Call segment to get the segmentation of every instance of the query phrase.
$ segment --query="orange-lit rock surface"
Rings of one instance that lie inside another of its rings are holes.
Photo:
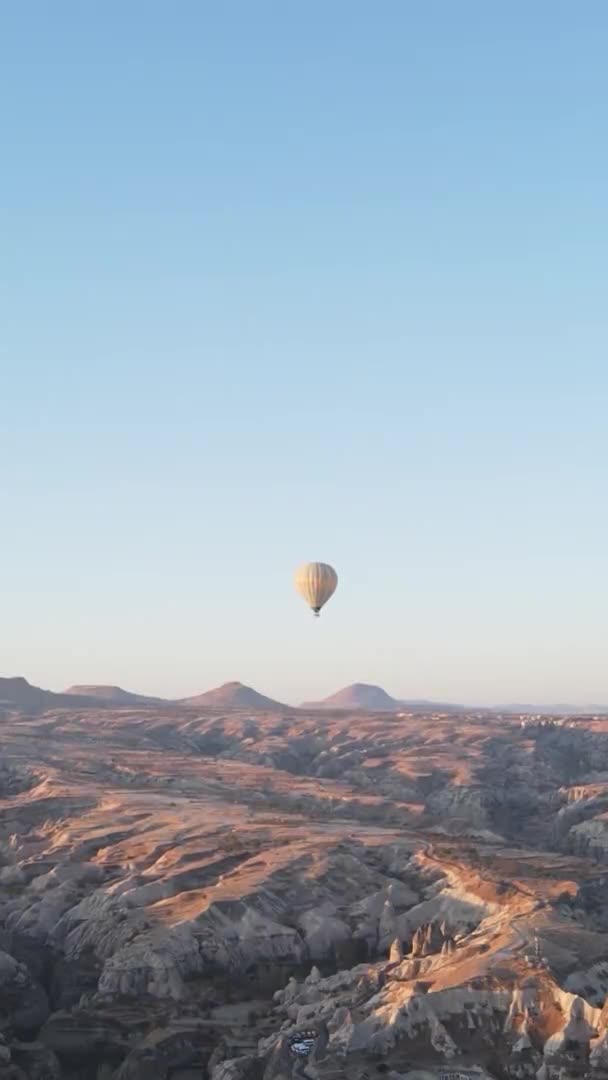
[[[5,705],[1,723],[0,798],[0,1080],[3,1075],[100,1080],[149,1078],[251,1080],[292,1075],[331,1078],[470,1070],[496,1077],[607,1071],[604,1008],[608,983],[608,720],[585,718],[531,724],[492,713],[408,714],[294,710],[248,711],[212,704],[95,705],[80,697],[69,707],[54,708],[41,698],[20,709]],[[312,1048],[298,1056],[291,1044],[301,1030],[313,1032]]]

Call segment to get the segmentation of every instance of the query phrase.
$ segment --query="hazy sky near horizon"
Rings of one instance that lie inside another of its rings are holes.
[[[55,690],[70,682],[114,682],[142,692],[187,695],[232,678],[294,703],[356,680],[379,682],[396,695],[468,701],[608,701],[608,68],[608,7],[603,0],[488,3],[483,0],[341,0],[200,2],[201,0],[3,4],[0,16],[0,488],[2,512],[1,674],[22,674]],[[293,591],[292,570],[308,558],[331,561],[340,574],[340,589],[317,624]]]

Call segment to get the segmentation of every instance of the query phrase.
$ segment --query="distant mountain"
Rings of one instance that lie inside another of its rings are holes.
[[[421,699],[409,700],[403,700],[395,699],[379,686],[360,683],[355,683],[318,702],[308,702],[302,705],[302,709],[329,710],[348,710],[378,712],[382,711],[387,712],[444,712],[465,711],[463,706]]]
[[[356,683],[344,688],[336,693],[318,702],[308,702],[301,708],[338,710],[347,709],[369,711],[398,711],[401,707],[401,702],[389,695],[385,690],[378,686],[360,683]]]
[[[412,699],[410,700],[403,700],[399,702],[400,711],[408,712],[424,712],[443,713],[481,711],[469,706],[433,700],[421,699]]]
[[[284,711],[290,708],[257,692],[257,691],[239,682],[230,682],[196,696],[181,700],[179,704],[196,707],[218,707],[224,709],[245,709],[269,711]]]
[[[130,692],[113,685],[74,685],[63,691],[67,695],[87,698],[110,704],[119,705],[142,704],[156,704],[161,703],[163,699]]]
[[[293,711],[291,707],[263,695],[239,682],[230,682],[196,696],[171,702],[164,699],[130,692],[113,685],[91,684],[72,685],[61,694],[32,685],[23,677],[0,677],[0,710],[40,711],[57,708],[116,707],[142,705],[179,705],[188,707],[217,708],[224,710],[278,711],[287,712]],[[577,716],[588,715],[608,716],[608,704],[587,704],[583,705],[514,703],[480,708],[422,699],[406,700],[393,698],[382,687],[361,683],[355,683],[320,701],[304,703],[300,708],[311,710],[347,710],[367,712],[457,713],[480,712],[531,715]]]
[[[91,699],[84,696],[77,697],[66,694],[59,694],[33,686],[23,677],[0,678],[0,706],[29,710],[48,709],[62,707],[73,707],[79,704],[88,705],[92,704]]]
[[[520,704],[516,703],[492,707],[494,712],[540,715],[563,715],[567,716],[598,715],[608,715],[608,705],[589,704],[583,705],[561,704]]]

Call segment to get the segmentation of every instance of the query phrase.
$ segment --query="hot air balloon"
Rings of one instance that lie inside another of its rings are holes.
[[[297,590],[312,610],[314,615],[318,617],[321,609],[331,597],[335,591],[338,583],[338,578],[336,572],[330,565],[322,563],[308,563],[299,568],[295,576],[295,585]]]

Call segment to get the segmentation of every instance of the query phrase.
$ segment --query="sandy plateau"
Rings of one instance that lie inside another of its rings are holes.
[[[3,707],[1,723],[0,800],[0,1080],[271,1080],[296,1076],[319,1080],[394,1078],[454,1080],[469,1078],[608,1076],[608,719],[577,718],[525,723],[513,716],[226,710],[219,705],[91,704],[65,696],[59,709]]]

